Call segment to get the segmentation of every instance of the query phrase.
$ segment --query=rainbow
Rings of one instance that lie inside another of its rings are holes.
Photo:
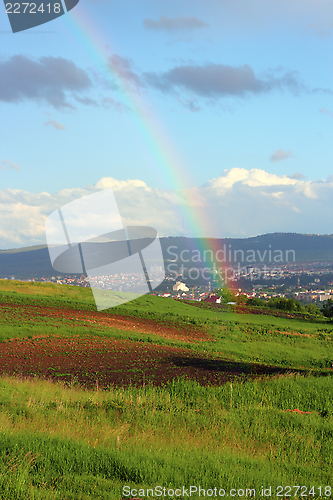
[[[189,189],[190,181],[189,170],[180,159],[180,153],[176,151],[174,146],[169,139],[162,125],[149,109],[142,96],[128,80],[124,71],[120,66],[113,63],[109,47],[106,47],[100,32],[85,12],[83,6],[79,5],[64,17],[70,25],[71,32],[79,38],[80,44],[91,57],[104,71],[110,81],[118,87],[125,105],[132,109],[132,125],[135,132],[139,134],[149,148],[150,152],[154,157],[168,189],[178,191],[183,201],[179,215],[179,220],[184,220],[187,229],[192,236],[198,233],[202,235],[199,251],[212,250],[214,256],[218,249],[210,238],[204,238],[203,235],[213,234],[213,228],[210,219],[205,213],[205,209],[198,202],[198,195],[196,187]]]

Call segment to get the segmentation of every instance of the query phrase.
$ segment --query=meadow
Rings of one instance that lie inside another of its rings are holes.
[[[0,499],[55,499],[200,498],[197,489],[202,488],[200,497],[220,498],[224,496],[287,498],[331,498],[333,449],[333,391],[332,387],[333,325],[321,318],[287,318],[264,314],[238,313],[233,306],[219,309],[200,308],[171,299],[145,296],[107,311],[97,312],[89,289],[60,285],[18,282],[3,280],[0,284]]]

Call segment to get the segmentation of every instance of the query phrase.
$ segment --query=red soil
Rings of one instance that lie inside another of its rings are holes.
[[[28,376],[37,375],[47,378],[69,381],[77,380],[80,384],[88,386],[96,386],[96,380],[99,386],[106,386],[110,384],[121,385],[127,385],[131,384],[136,386],[151,382],[155,385],[159,385],[178,376],[184,375],[205,382],[224,382],[237,373],[210,372],[209,366],[196,366],[192,351],[169,346],[162,346],[149,343],[135,342],[127,340],[105,339],[93,337],[81,338],[83,337],[65,338],[48,337],[22,340],[14,339],[1,344],[0,361],[0,372]],[[196,359],[205,363],[205,357],[201,356]]]
[[[202,384],[220,384],[245,376],[249,378],[284,371],[279,368],[240,363],[216,358],[188,349],[171,346],[158,345],[151,342],[137,342],[121,339],[103,338],[89,335],[87,330],[87,336],[78,336],[69,338],[49,336],[41,336],[30,339],[11,339],[0,344],[0,373],[15,374],[22,376],[38,376],[44,378],[63,381],[69,384],[77,383],[87,387],[106,387],[110,385],[125,386],[129,385],[138,386],[149,383],[160,385],[180,376],[196,380]],[[151,320],[129,317],[112,316],[102,313],[32,306],[16,306],[12,304],[0,304],[0,314],[9,324],[15,317],[15,322],[27,323],[41,321],[51,318],[53,326],[70,324],[101,330],[113,329],[128,330],[157,335],[164,338],[192,342],[211,340],[206,333],[192,327],[180,329],[155,323]]]
[[[160,385],[180,376],[196,380],[202,384],[222,384],[246,374],[247,378],[251,378],[270,373],[281,372],[278,368],[249,364],[243,364],[193,353],[190,349],[183,349],[171,346],[163,346],[150,343],[136,342],[128,340],[104,339],[93,337],[83,337],[63,338],[49,337],[22,340],[15,339],[1,343],[0,360],[0,373],[13,374],[24,376],[38,376],[44,378],[64,381],[70,384],[76,382],[87,387],[105,387],[110,385],[125,386],[129,385],[140,386],[150,383],[154,385]]]

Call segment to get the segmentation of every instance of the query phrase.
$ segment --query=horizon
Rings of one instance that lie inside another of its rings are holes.
[[[288,232],[273,232],[271,233],[257,234],[257,235],[245,237],[246,238],[238,237],[207,237],[179,235],[174,235],[162,236],[158,239],[178,238],[191,239],[197,239],[220,240],[246,240],[268,236],[275,235],[294,235],[298,236],[321,237],[333,237],[333,233],[329,234],[306,233]],[[48,245],[46,242],[45,244],[33,245],[22,247],[0,248],[1,253],[31,249],[42,249],[59,245]],[[109,240],[107,241],[88,241],[85,243],[98,243],[98,244],[111,242],[114,240]],[[131,238],[134,239],[141,239],[139,238]],[[210,251],[208,248],[206,251]]]

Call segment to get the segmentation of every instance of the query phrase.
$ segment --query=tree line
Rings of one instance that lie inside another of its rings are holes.
[[[273,297],[267,300],[254,297],[249,298],[243,294],[236,296],[233,291],[226,288],[220,288],[214,292],[219,296],[220,296],[224,303],[233,302],[237,304],[242,304],[247,306],[262,307],[275,309],[290,313],[299,313],[308,314],[312,316],[323,316],[327,318],[331,321],[333,320],[333,299],[329,299],[323,303],[321,308],[312,303],[304,305],[298,300],[293,298],[279,297]]]

